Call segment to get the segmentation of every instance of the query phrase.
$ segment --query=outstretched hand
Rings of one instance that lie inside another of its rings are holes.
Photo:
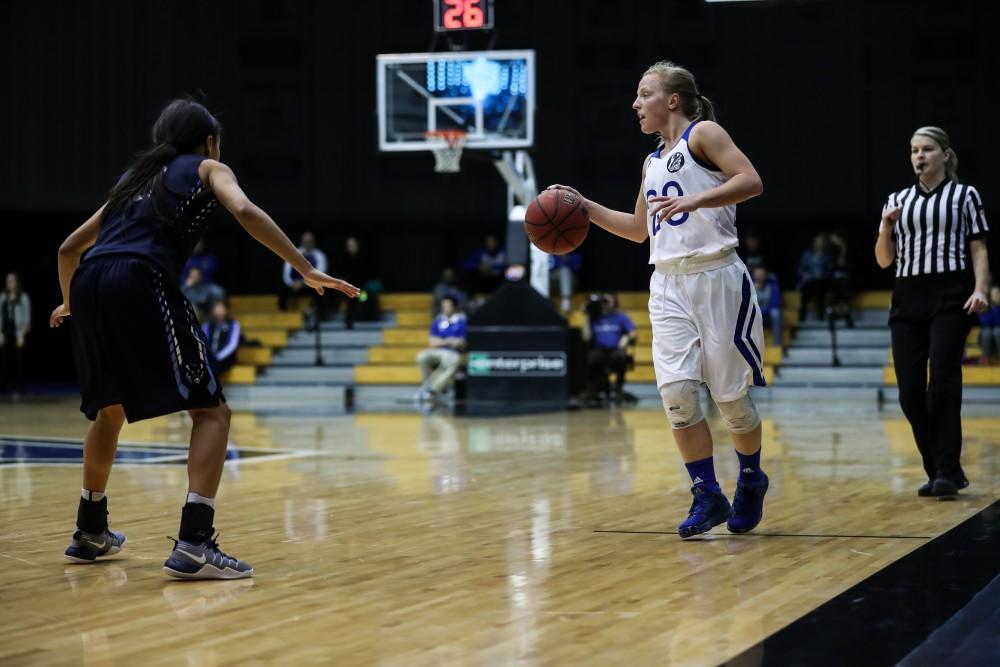
[[[64,303],[55,308],[51,313],[49,323],[51,328],[57,328],[62,324],[64,319],[71,315],[69,306]]]
[[[359,288],[345,281],[330,276],[313,268],[303,276],[305,284],[316,291],[320,295],[324,294],[325,288],[330,288],[341,292],[351,298],[355,298],[361,293]]]

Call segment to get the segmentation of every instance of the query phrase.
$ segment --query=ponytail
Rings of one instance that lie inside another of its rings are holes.
[[[129,204],[138,197],[146,198],[151,208],[153,215],[159,217],[162,212],[159,205],[162,191],[162,179],[164,170],[177,155],[177,148],[172,144],[163,142],[138,154],[130,168],[109,193],[103,216],[104,220],[115,213],[126,209]]]
[[[710,99],[699,93],[696,95],[699,105],[698,104],[699,109],[697,119],[700,120],[717,121],[717,118],[714,106]]]
[[[209,136],[214,136],[218,141],[221,137],[221,126],[215,117],[201,104],[191,99],[176,99],[167,105],[160,114],[152,130],[153,147],[139,153],[130,167],[109,193],[101,220],[124,210],[138,197],[147,200],[152,215],[161,219],[168,217],[162,208],[165,191],[162,178],[166,168],[178,155],[193,152],[205,143]]]

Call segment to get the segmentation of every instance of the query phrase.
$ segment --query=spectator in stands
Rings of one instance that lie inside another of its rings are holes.
[[[483,246],[472,253],[466,260],[463,266],[469,277],[469,284],[480,294],[491,294],[503,281],[506,267],[506,256],[504,250],[499,247],[496,235],[489,235],[485,238]]]
[[[338,267],[345,280],[355,285],[361,286],[363,290],[367,290],[372,277],[372,273],[368,256],[362,252],[362,246],[357,237],[347,236],[343,253],[338,259]],[[367,308],[371,299],[377,296],[369,295],[366,291],[364,300],[349,298],[340,294],[338,298],[344,302],[345,312],[345,329],[352,329],[360,311]]]
[[[823,320],[825,313],[826,299],[832,274],[833,261],[829,251],[829,243],[826,234],[819,234],[814,238],[812,248],[803,252],[801,256],[798,271],[800,280],[798,286],[800,294],[799,321],[804,322],[808,305],[811,300],[814,304],[818,319]]]
[[[417,354],[417,362],[421,370],[423,382],[417,395],[417,401],[433,403],[450,386],[461,363],[461,352],[465,349],[466,333],[466,315],[459,310],[457,301],[450,295],[445,295],[441,301],[441,314],[436,317],[430,326],[429,347]]]
[[[1000,286],[994,284],[989,290],[989,309],[979,314],[980,330],[981,364],[990,364],[1000,362]]]
[[[763,328],[772,330],[774,345],[783,346],[782,329],[782,299],[777,279],[765,266],[761,265],[753,269],[752,273],[758,302],[762,315]]]
[[[325,311],[323,298],[305,285],[303,278],[289,263],[285,261],[283,268],[281,289],[279,293],[279,308],[284,311],[288,309],[288,301],[290,297],[305,294],[312,295],[314,298],[307,314],[307,319],[311,319],[317,326]],[[327,271],[327,258],[325,253],[317,247],[315,235],[311,231],[307,231],[302,234],[298,250],[314,268],[323,273]]]
[[[211,367],[217,376],[222,375],[237,362],[237,350],[241,342],[241,328],[238,321],[230,317],[226,300],[219,300],[214,303],[211,316],[202,326],[207,345]]]
[[[635,325],[627,314],[619,310],[617,296],[611,292],[600,295],[592,295],[585,307],[587,317],[584,321],[583,336],[584,340],[590,342],[590,350],[588,354],[588,384],[585,397],[591,399],[602,393],[608,393],[613,402],[620,403],[625,399],[624,389],[625,377],[630,360],[628,347],[636,342],[637,336]],[[610,380],[611,373],[615,375],[613,390]]]
[[[195,308],[196,313],[200,322],[204,321],[210,314],[213,306],[216,302],[225,298],[225,292],[220,286],[204,281],[200,267],[191,267],[181,288],[182,292]]]
[[[437,316],[441,311],[441,301],[446,296],[452,297],[455,301],[459,309],[464,309],[468,296],[459,286],[457,282],[457,276],[455,271],[452,267],[447,267],[442,271],[442,275],[440,280],[433,289],[433,296],[432,315]]]
[[[558,284],[559,294],[561,298],[560,307],[563,313],[568,313],[571,308],[571,299],[575,277],[579,272],[582,265],[582,256],[577,250],[564,255],[549,255],[549,265],[550,285],[554,282]]]
[[[845,238],[841,231],[835,231],[829,235],[829,242],[832,251],[831,256],[832,267],[830,286],[830,298],[831,316],[846,319],[848,328],[853,328],[854,324],[851,306],[850,281],[850,266],[848,246]]]
[[[201,270],[202,280],[206,283],[214,283],[216,273],[218,266],[218,261],[216,256],[207,250],[203,239],[199,239],[185,265],[182,275],[182,281],[186,280],[187,275],[191,268],[196,267]]]
[[[753,232],[749,232],[741,245],[741,256],[748,270],[752,273],[755,268],[768,265],[761,249],[761,241],[759,236]]]
[[[11,272],[6,275],[4,291],[0,293],[0,394],[11,392],[16,395],[24,391],[24,351],[26,338],[31,329],[31,302],[29,296],[24,291],[18,274]]]

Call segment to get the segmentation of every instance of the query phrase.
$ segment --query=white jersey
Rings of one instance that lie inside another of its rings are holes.
[[[655,219],[647,213],[647,225],[650,241],[650,265],[682,258],[716,253],[737,247],[738,243],[735,225],[735,204],[717,208],[707,208],[677,214],[669,220]],[[654,196],[680,196],[697,194],[715,188],[726,181],[724,175],[715,168],[702,162],[692,154],[688,144],[689,135],[698,121],[690,124],[672,149],[661,148],[652,154],[646,170],[644,192],[647,200]]]

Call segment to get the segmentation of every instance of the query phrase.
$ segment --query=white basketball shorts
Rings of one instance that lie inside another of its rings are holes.
[[[765,386],[763,367],[764,336],[761,316],[753,283],[744,264],[733,251],[729,250],[709,256],[688,258],[657,265],[650,282],[649,310],[653,336],[652,347],[655,372],[658,388],[675,381],[692,380],[706,383],[715,402],[727,402],[741,398],[751,385]]]

